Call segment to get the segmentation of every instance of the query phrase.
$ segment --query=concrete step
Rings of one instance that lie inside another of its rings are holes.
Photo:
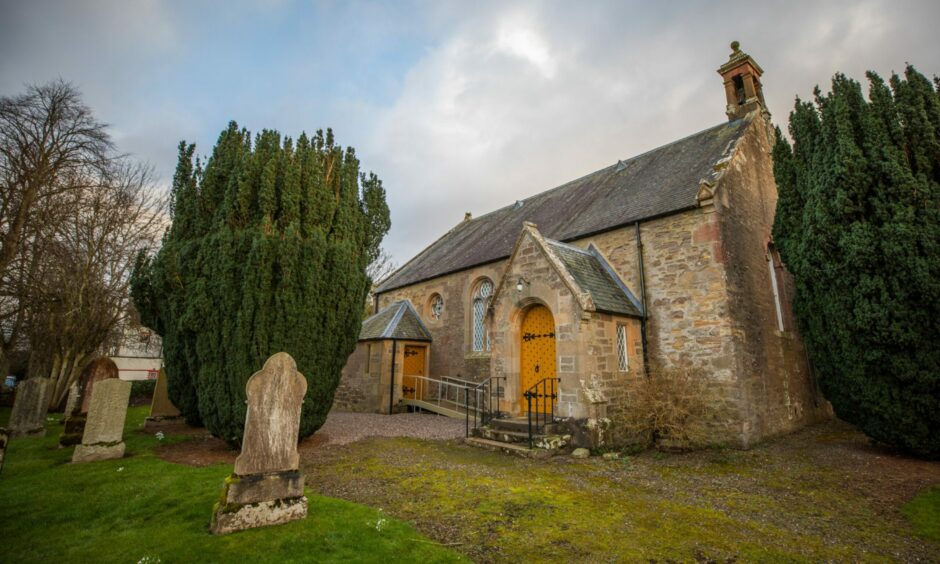
[[[475,447],[493,451],[497,451],[529,458],[546,458],[552,456],[557,453],[555,449],[532,448],[516,443],[508,443],[477,437],[465,438],[465,443]]]

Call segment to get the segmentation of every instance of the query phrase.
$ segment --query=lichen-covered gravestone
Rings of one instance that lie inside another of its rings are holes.
[[[80,379],[71,387],[64,417],[64,430],[59,439],[59,447],[65,447],[79,444],[82,439],[88,411],[94,388],[99,382],[119,378],[119,371],[115,363],[109,357],[99,357],[88,364],[82,372]]]
[[[16,391],[16,396],[9,423],[9,428],[11,432],[11,437],[24,436],[45,436],[45,420],[48,408],[48,396],[50,389],[50,380],[46,378],[30,378],[18,384]]]
[[[175,420],[180,418],[181,412],[173,405],[168,396],[168,384],[165,369],[160,369],[153,394],[150,415],[146,421],[145,426],[148,427],[161,422]]]
[[[131,389],[131,383],[117,379],[107,379],[96,384],[88,413],[81,444],[77,445],[73,454],[72,462],[85,462],[110,459],[123,457],[125,449],[123,438],[123,429],[127,411]]]
[[[297,371],[294,359],[288,353],[280,352],[269,358],[262,369],[251,376],[246,386],[248,405],[241,453],[235,461],[234,472],[225,482],[221,500],[215,506],[210,529],[215,534],[223,534],[245,529],[284,523],[307,517],[307,499],[304,495],[304,479],[299,470],[299,456],[297,448],[301,409],[307,386],[305,378]]]

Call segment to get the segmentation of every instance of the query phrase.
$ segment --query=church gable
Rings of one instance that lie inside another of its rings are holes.
[[[527,222],[523,227],[515,245],[494,300],[499,299],[501,293],[516,291],[521,292],[535,280],[550,286],[564,287],[572,295],[581,311],[604,313],[642,318],[641,308],[637,299],[620,280],[601,254],[593,247],[586,250],[556,241],[544,238],[535,225]],[[540,256],[551,269],[546,268],[536,256]],[[554,274],[553,280],[545,277],[548,273]]]

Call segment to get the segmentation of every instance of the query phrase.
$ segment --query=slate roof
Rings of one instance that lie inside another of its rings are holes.
[[[546,242],[581,288],[590,294],[594,302],[596,311],[638,317],[642,317],[642,308],[638,301],[614,273],[611,267],[593,246],[585,250],[556,241],[546,240]]]
[[[534,222],[545,237],[561,241],[569,241],[639,221],[695,207],[700,181],[715,175],[715,164],[724,157],[743,134],[748,124],[747,120],[735,120],[705,130],[680,140],[610,166],[555,188],[471,220],[463,221],[400,268],[377,287],[379,293],[508,257],[525,221]]]
[[[386,339],[420,341],[432,341],[431,335],[413,306],[406,299],[394,303],[363,321],[359,337],[359,341],[368,340],[382,340]]]

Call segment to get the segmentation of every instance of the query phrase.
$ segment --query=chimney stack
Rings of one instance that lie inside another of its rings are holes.
[[[727,104],[726,113],[730,121],[742,118],[752,111],[759,110],[763,113],[765,118],[769,118],[769,113],[765,105],[760,78],[763,72],[759,65],[747,54],[740,50],[740,45],[738,41],[733,41],[730,46],[732,51],[728,61],[720,67],[717,72],[723,77],[726,94]]]

